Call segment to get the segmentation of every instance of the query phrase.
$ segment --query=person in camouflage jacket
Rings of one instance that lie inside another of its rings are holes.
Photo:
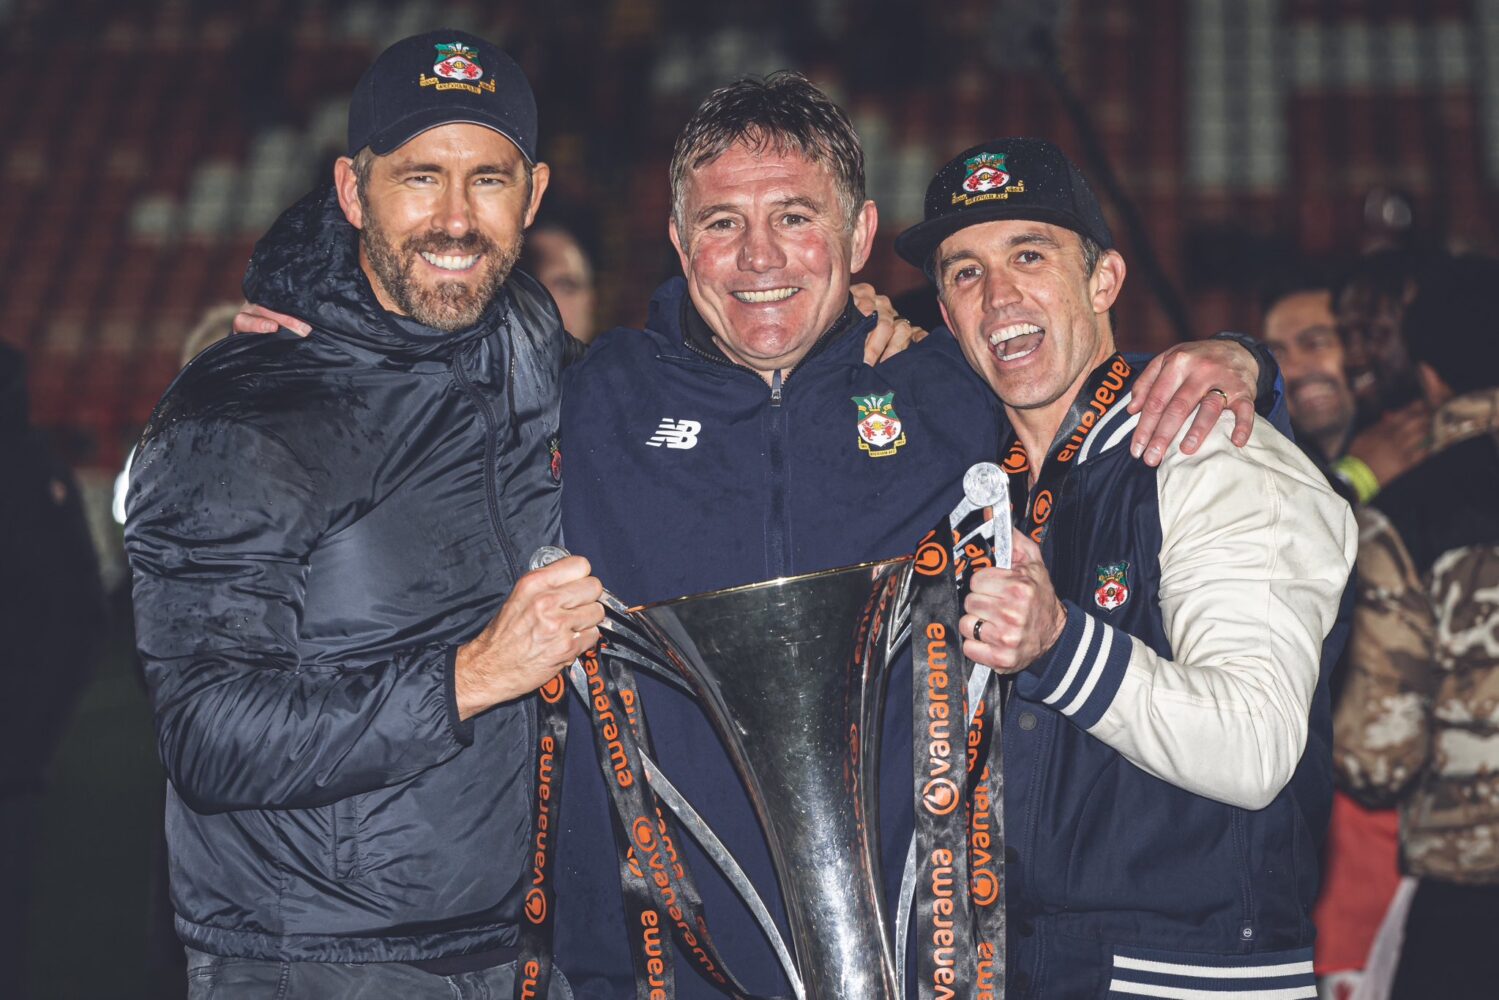
[[[1335,760],[1350,790],[1373,803],[1395,800],[1400,807],[1402,866],[1422,880],[1413,900],[1393,996],[1491,997],[1499,966],[1499,780],[1499,447],[1499,348],[1484,328],[1493,322],[1487,293],[1499,280],[1499,260],[1473,257],[1456,260],[1410,305],[1404,331],[1434,410],[1430,456],[1360,509],[1359,589],[1346,690],[1335,721]]]

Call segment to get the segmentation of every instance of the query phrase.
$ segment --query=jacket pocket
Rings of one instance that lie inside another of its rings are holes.
[[[354,878],[362,874],[362,870],[358,836],[360,823],[359,796],[352,796],[335,802],[330,808],[330,848],[332,860],[331,870],[336,879],[343,880]]]
[[[1223,955],[1153,950],[1120,947],[1113,951],[1107,998],[1172,997],[1210,995],[1215,998],[1247,998],[1272,996],[1280,1000],[1316,1000],[1317,994],[1311,948],[1245,955]]]

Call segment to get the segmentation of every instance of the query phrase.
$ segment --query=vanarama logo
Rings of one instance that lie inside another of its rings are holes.
[[[585,653],[584,666],[590,703],[593,709],[595,727],[604,741],[616,783],[622,788],[629,788],[635,783],[629,759],[620,736],[620,724],[613,711],[605,681],[601,674],[597,649]]]
[[[539,688],[538,693],[543,700],[549,704],[555,704],[562,699],[565,689],[564,682],[560,672]]]
[[[965,175],[959,190],[952,195],[952,205],[967,205],[994,200],[1007,200],[1010,195],[1024,193],[1025,189],[1023,179],[1011,184],[1012,176],[1005,166],[1006,154],[981,153],[964,161]]]
[[[941,622],[933,622],[926,626],[927,647],[926,670],[928,693],[927,719],[928,759],[927,780],[923,788],[923,805],[932,816],[943,816],[953,812],[960,800],[958,786],[953,777],[951,730],[951,674],[948,668],[948,645],[946,628]]]
[[[924,576],[938,576],[947,569],[949,557],[949,547],[941,540],[936,537],[936,531],[927,534],[918,546],[914,561],[916,572]]]
[[[971,898],[976,906],[983,907],[991,906],[997,901],[1000,891],[1000,881],[993,868],[993,810],[988,788],[989,770],[986,766],[980,776],[979,781],[974,790],[974,799],[970,817]]]
[[[496,93],[496,85],[493,79],[480,81],[484,74],[482,67],[477,62],[477,51],[460,42],[435,45],[436,53],[433,69],[436,76],[432,77],[420,74],[419,85],[423,87],[433,86],[438,91],[460,89],[476,94]]]
[[[537,766],[537,802],[535,821],[532,887],[525,897],[524,912],[532,924],[541,924],[546,918],[548,906],[546,890],[550,842],[551,800],[555,775],[556,741],[549,733],[541,738]]]
[[[1133,369],[1123,357],[1115,357],[1103,380],[1098,385],[1067,444],[1057,453],[1056,460],[1062,463],[1071,461],[1094,428],[1098,421],[1119,398],[1119,393]]]

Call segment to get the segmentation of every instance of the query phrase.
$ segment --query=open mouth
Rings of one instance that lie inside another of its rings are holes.
[[[1032,323],[1015,323],[995,330],[989,336],[989,342],[994,355],[1001,361],[1014,361],[1022,359],[1034,353],[1040,346],[1045,337],[1044,329]]]
[[[460,272],[472,269],[478,262],[480,255],[476,254],[468,255],[441,255],[421,250],[420,255],[425,262],[441,270],[452,272]]]
[[[1376,375],[1371,369],[1363,369],[1349,372],[1349,387],[1356,394],[1363,395],[1374,392],[1376,384]]]
[[[759,290],[735,291],[731,293],[736,300],[749,304],[762,304],[783,302],[796,294],[801,290],[795,287],[778,288]]]

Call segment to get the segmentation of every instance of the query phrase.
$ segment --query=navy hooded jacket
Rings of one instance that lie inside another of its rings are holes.
[[[133,468],[126,541],[133,570],[138,639],[152,698],[160,753],[169,775],[167,826],[177,931],[190,947],[222,955],[274,960],[409,961],[513,945],[527,866],[535,712],[529,696],[460,722],[453,692],[454,651],[494,616],[535,547],[559,540],[559,486],[555,459],[559,372],[565,338],[551,298],[531,278],[515,272],[475,327],[449,335],[382,310],[357,262],[356,233],[342,217],[330,186],[292,207],[258,245],[244,287],[250,300],[307,319],[312,336],[234,337],[205,351],[172,384],[149,423]]]

